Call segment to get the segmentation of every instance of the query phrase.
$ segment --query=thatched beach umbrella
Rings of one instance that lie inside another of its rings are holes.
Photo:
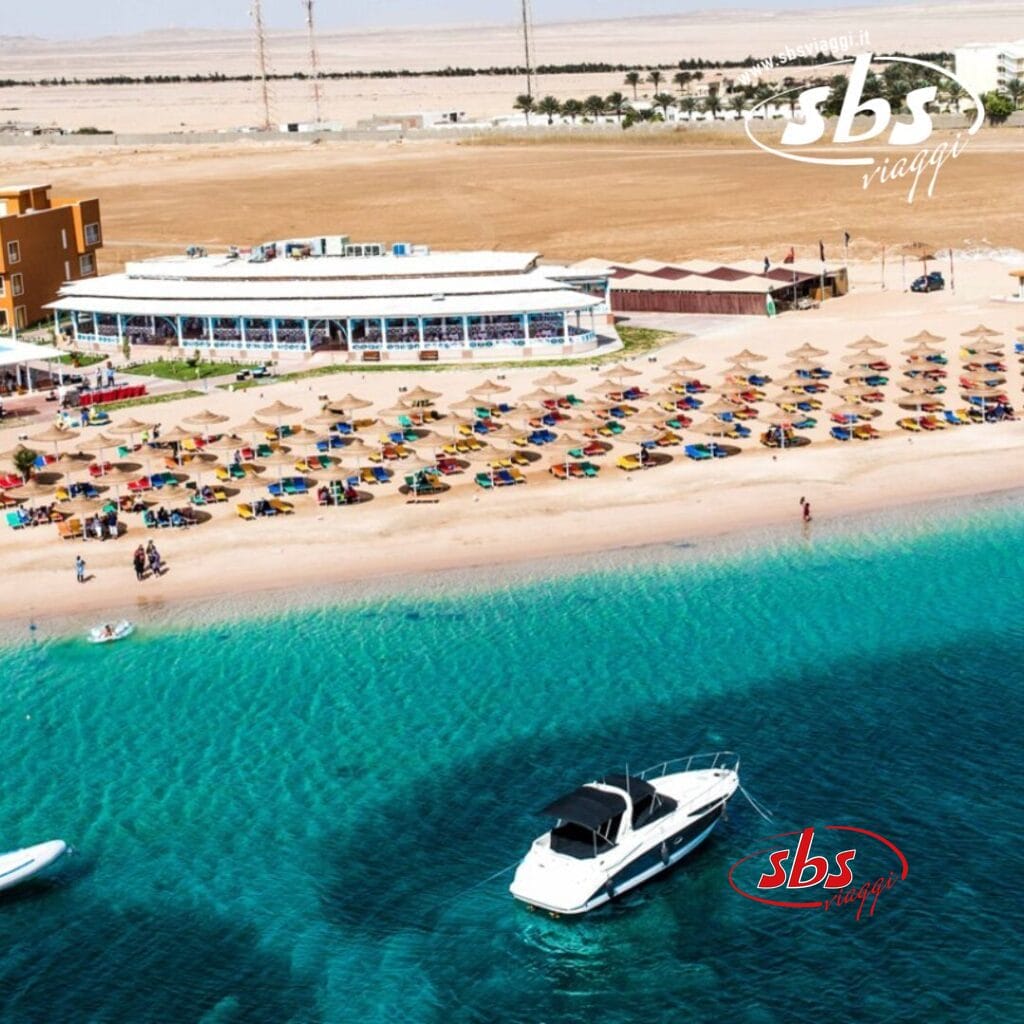
[[[17,498],[29,500],[36,498],[48,498],[54,494],[58,486],[56,481],[50,482],[42,482],[33,476],[27,481],[13,488],[8,489],[8,493]]]
[[[68,443],[80,437],[80,432],[68,429],[63,429],[54,425],[27,437],[30,442],[53,445],[54,457],[58,455],[60,445]]]
[[[977,340],[999,336],[1001,332],[995,330],[979,323],[975,328],[961,333],[961,337],[969,338]]]
[[[228,416],[215,413],[208,409],[204,410],[184,418],[182,422],[187,424],[199,426],[208,426],[220,424],[226,422],[229,418]]]
[[[795,349],[789,351],[785,354],[793,359],[806,360],[823,357],[827,355],[829,351],[810,345],[809,343],[805,343]]]
[[[111,433],[127,435],[131,447],[135,448],[135,437],[144,433],[148,433],[159,425],[155,422],[145,422],[132,417],[107,428]]]
[[[726,358],[726,363],[738,363],[761,362],[766,361],[768,357],[764,355],[753,352],[746,347],[740,352]]]
[[[625,379],[642,376],[641,372],[623,363],[620,363],[602,372],[600,376],[606,380],[611,380],[618,383],[621,388],[621,381]]]
[[[905,343],[928,345],[936,345],[946,340],[945,338],[931,333],[926,330],[922,330],[915,335],[903,339]]]
[[[692,373],[706,368],[705,364],[693,360],[687,357],[682,357],[667,365],[667,369],[671,371],[687,373]]]
[[[543,388],[551,388],[566,387],[578,382],[577,378],[570,377],[562,374],[555,370],[539,378],[534,379],[533,383]]]
[[[416,386],[403,393],[400,400],[410,402],[415,405],[424,404],[430,404],[438,398],[442,397],[440,392],[432,391],[416,384]]]
[[[876,348],[885,347],[886,343],[876,339],[867,334],[845,346],[849,349],[857,351],[866,351]]]
[[[483,397],[489,399],[492,395],[509,393],[512,389],[509,387],[488,379],[483,382],[475,386],[467,391],[467,395],[472,398],[478,398]]]
[[[367,399],[348,393],[346,395],[328,402],[325,408],[331,412],[336,412],[340,415],[371,407],[374,403],[372,400]]]

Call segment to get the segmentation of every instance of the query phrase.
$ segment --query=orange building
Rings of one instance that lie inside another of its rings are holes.
[[[49,317],[49,311],[42,307],[56,299],[62,283],[96,276],[96,251],[103,245],[98,199],[50,198],[50,185],[0,186],[0,331],[10,330],[11,326],[22,328]]]

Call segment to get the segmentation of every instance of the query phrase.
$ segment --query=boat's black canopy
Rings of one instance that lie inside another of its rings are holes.
[[[626,810],[626,801],[622,796],[589,786],[584,786],[556,800],[542,810],[540,814],[576,824],[593,831]]]
[[[611,774],[600,780],[605,784],[627,792],[630,796],[634,804],[646,797],[653,797],[657,791],[651,784],[640,778],[621,774]]]

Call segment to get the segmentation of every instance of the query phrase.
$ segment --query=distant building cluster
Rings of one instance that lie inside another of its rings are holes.
[[[1011,82],[1024,83],[1024,39],[1015,42],[989,43],[972,43],[954,50],[956,74],[965,88],[980,94],[995,91],[1002,92],[1009,91]]]

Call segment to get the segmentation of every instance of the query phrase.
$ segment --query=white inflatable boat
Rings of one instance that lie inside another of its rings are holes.
[[[0,890],[9,889],[27,880],[45,869],[63,856],[68,849],[67,844],[61,840],[53,840],[22,849],[0,854]]]

